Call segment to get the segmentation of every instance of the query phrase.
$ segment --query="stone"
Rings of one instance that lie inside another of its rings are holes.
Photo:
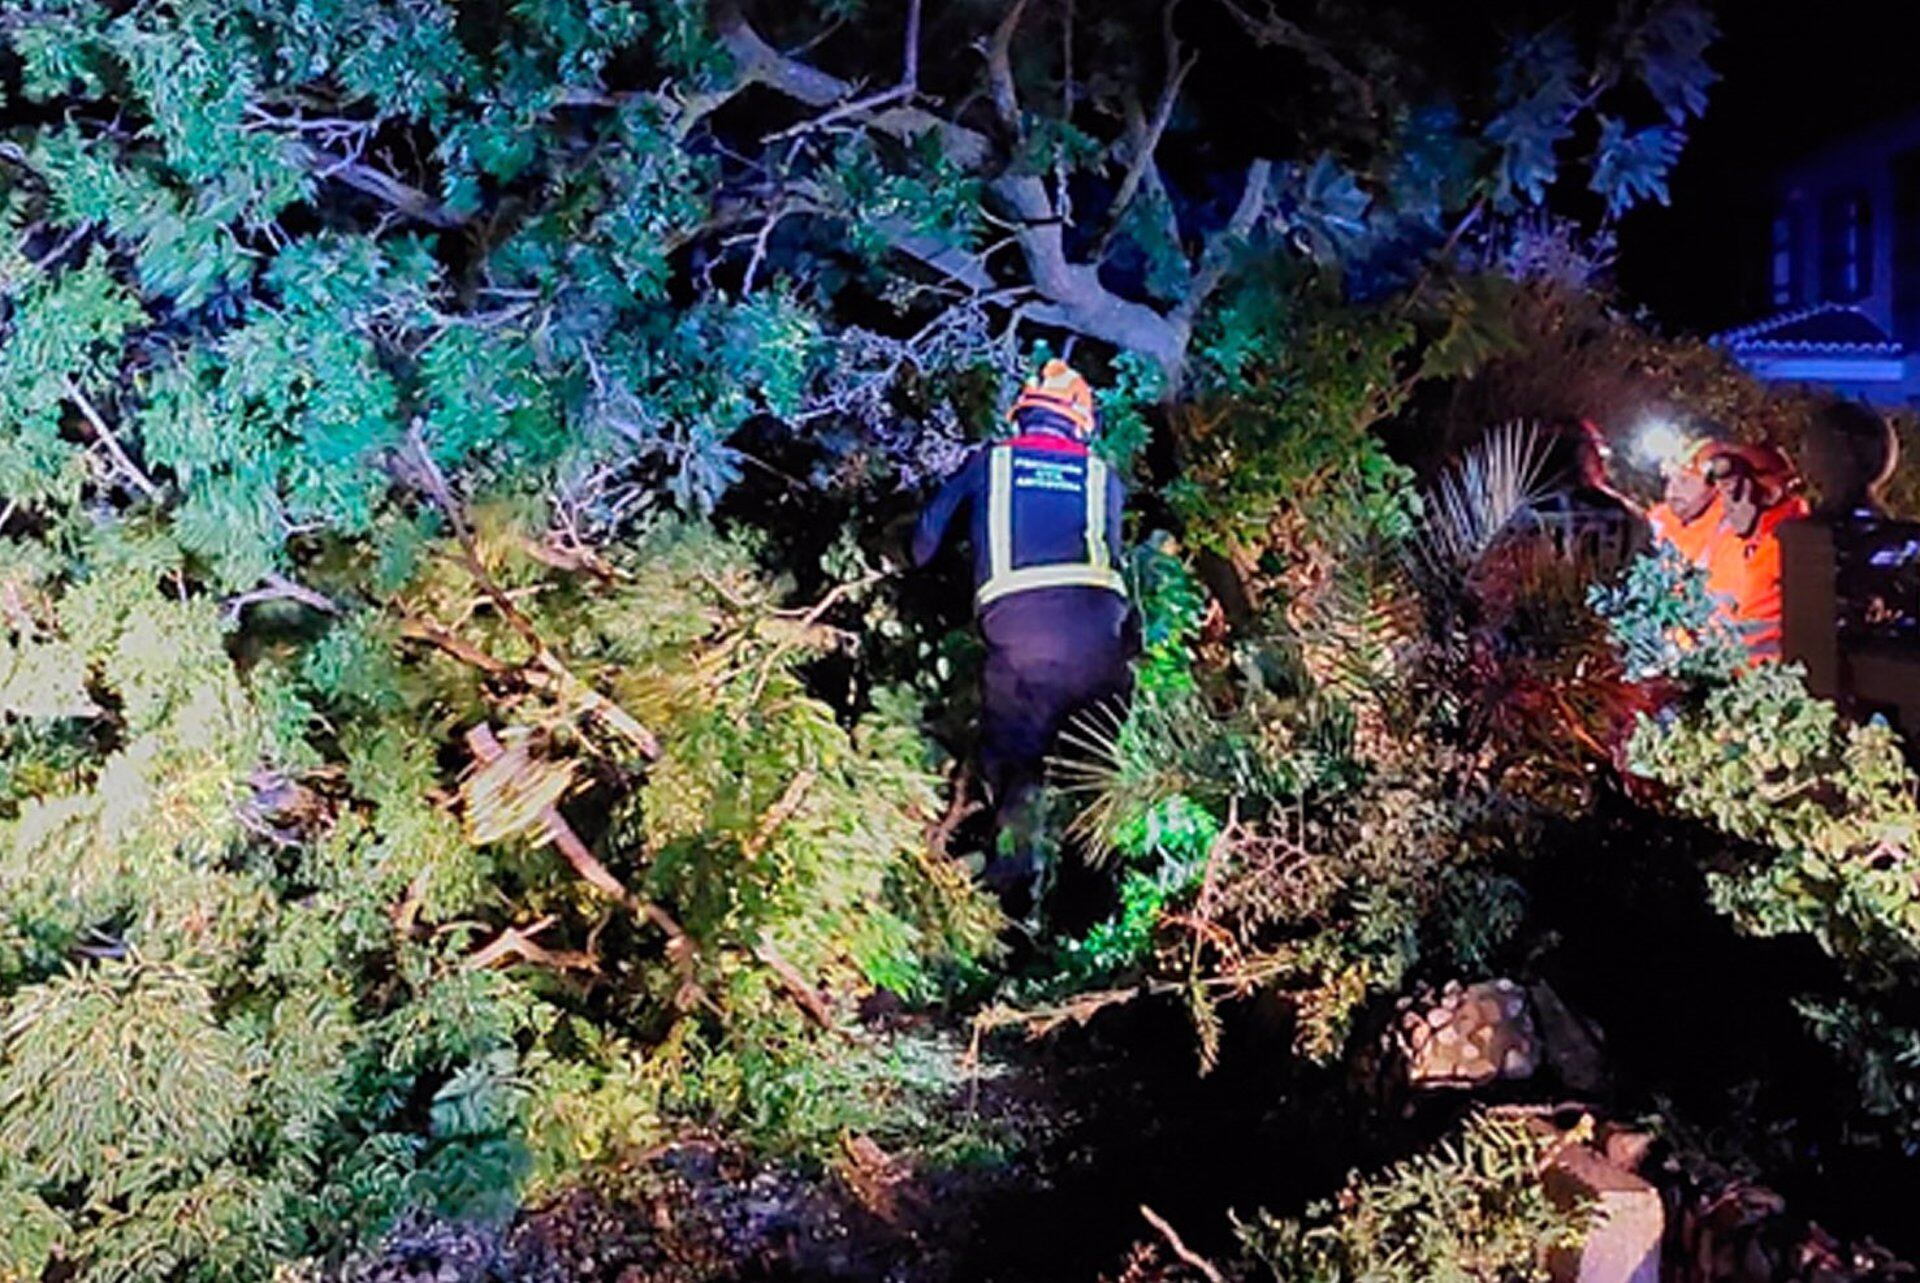
[[[1549,1271],[1555,1283],[1659,1283],[1661,1250],[1666,1215],[1658,1189],[1643,1179],[1610,1163],[1606,1157],[1583,1145],[1567,1144],[1551,1159],[1543,1179],[1547,1195],[1558,1206],[1567,1207],[1584,1198],[1591,1201],[1595,1217],[1579,1248],[1554,1252],[1549,1259]]]
[[[1649,1133],[1608,1125],[1601,1128],[1601,1148],[1609,1162],[1625,1171],[1638,1172],[1645,1162],[1653,1144],[1653,1138]]]
[[[1569,1091],[1591,1096],[1601,1094],[1606,1088],[1608,1076],[1603,1048],[1597,1031],[1569,1008],[1547,982],[1539,981],[1529,987],[1533,1011],[1538,1023],[1545,1061]]]
[[[1511,980],[1496,980],[1467,985],[1452,980],[1437,992],[1424,986],[1399,1020],[1396,1047],[1409,1085],[1417,1089],[1473,1088],[1504,1079],[1523,1079],[1535,1073],[1540,1062],[1540,1043],[1524,989]]]

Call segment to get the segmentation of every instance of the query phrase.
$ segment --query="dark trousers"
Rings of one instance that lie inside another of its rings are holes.
[[[987,647],[983,676],[981,764],[1002,833],[1020,822],[1044,778],[1046,761],[1060,732],[1076,713],[1104,702],[1123,702],[1131,693],[1130,647],[1127,630],[1128,603],[1116,594],[1096,588],[1048,588],[1018,593],[990,604],[979,620]],[[992,882],[1029,881],[1038,871],[1034,852],[1022,851],[993,869]]]

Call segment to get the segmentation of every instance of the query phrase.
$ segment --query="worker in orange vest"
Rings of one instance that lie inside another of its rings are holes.
[[[1700,454],[1702,473],[1719,501],[1721,514],[1706,543],[1704,563],[1708,574],[1707,591],[1722,604],[1729,622],[1735,627],[1753,660],[1764,661],[1779,659],[1781,642],[1781,557],[1777,530],[1784,522],[1808,516],[1808,504],[1799,496],[1800,480],[1788,457],[1772,446],[1715,443]]]
[[[1717,443],[1705,442],[1694,447],[1680,458],[1663,465],[1664,493],[1662,501],[1648,510],[1646,515],[1657,543],[1669,545],[1691,564],[1704,566],[1708,546],[1720,522],[1720,494],[1706,476],[1705,461]]]

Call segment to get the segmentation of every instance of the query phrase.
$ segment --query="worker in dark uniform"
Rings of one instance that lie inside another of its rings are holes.
[[[1063,361],[1052,360],[1021,391],[1011,412],[1018,436],[975,449],[922,512],[914,535],[913,563],[922,568],[935,557],[953,520],[965,509],[970,521],[977,619],[986,643],[980,755],[1000,834],[999,851],[984,875],[1015,916],[1025,916],[1042,871],[1031,812],[1056,735],[1076,712],[1104,702],[1124,700],[1131,692],[1130,659],[1138,645],[1119,565],[1123,486],[1089,447],[1096,425],[1091,387]]]

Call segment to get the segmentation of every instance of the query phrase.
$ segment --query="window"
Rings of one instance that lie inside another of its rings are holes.
[[[1854,189],[1833,194],[1824,201],[1822,212],[1822,294],[1828,300],[1842,302],[1856,301],[1870,291],[1873,278],[1871,208],[1865,190]]]
[[[1770,267],[1770,295],[1773,306],[1783,308],[1797,303],[1800,292],[1796,269],[1797,265],[1796,246],[1799,220],[1792,211],[1782,211],[1773,222]]]

